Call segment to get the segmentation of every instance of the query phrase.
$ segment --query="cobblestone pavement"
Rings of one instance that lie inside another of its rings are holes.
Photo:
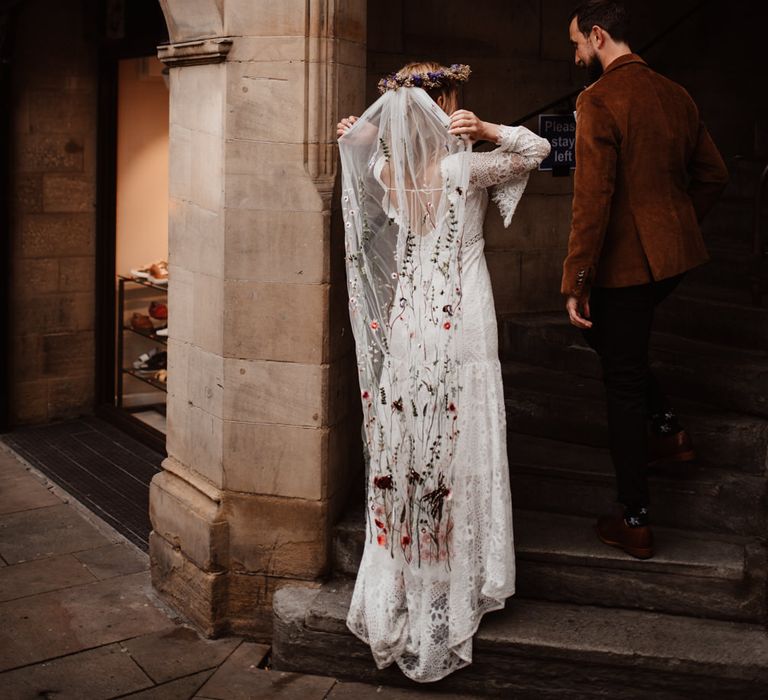
[[[447,695],[338,681],[332,678],[272,671],[264,667],[270,647],[233,638],[207,641],[165,607],[151,589],[147,556],[24,462],[0,442],[0,674],[0,696],[5,700],[104,700],[115,698],[150,700],[185,700],[192,698],[215,700],[294,700],[348,700],[421,698],[466,699],[470,696]]]

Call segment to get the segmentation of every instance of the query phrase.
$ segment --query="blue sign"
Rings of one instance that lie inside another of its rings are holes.
[[[540,114],[539,119],[539,135],[549,141],[551,145],[551,151],[549,155],[539,166],[539,170],[546,171],[568,171],[575,168],[575,146],[576,124],[574,114]]]

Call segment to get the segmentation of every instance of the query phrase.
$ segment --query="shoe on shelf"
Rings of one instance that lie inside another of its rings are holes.
[[[684,429],[672,434],[662,435],[651,433],[648,442],[649,466],[655,466],[667,462],[690,462],[696,459],[696,453],[690,436]]]
[[[154,326],[149,316],[138,312],[134,312],[131,317],[130,322],[130,327],[134,330],[141,333],[148,334],[154,332]]]
[[[158,348],[152,348],[151,350],[139,356],[133,363],[133,368],[140,373],[154,373],[159,370],[167,368],[167,352],[159,350]]]
[[[166,285],[168,282],[168,265],[166,261],[158,261],[150,266],[148,280],[153,283],[159,285]]]
[[[133,368],[138,370],[142,368],[149,359],[153,357],[159,352],[159,348],[153,347],[148,351],[139,356],[132,364]]]
[[[156,328],[155,335],[159,337],[164,337],[164,338],[168,336],[168,330],[167,325],[157,329]]]
[[[154,261],[154,262],[145,264],[137,268],[132,268],[130,271],[131,276],[135,278],[140,279],[147,280],[150,275],[152,267],[161,263],[166,265],[165,261]]]
[[[167,304],[162,302],[152,301],[150,304],[148,312],[151,317],[158,320],[167,320],[168,314]]]
[[[595,529],[599,539],[606,544],[619,548],[628,554],[639,559],[650,559],[653,555],[653,535],[649,526],[631,527],[627,524],[623,516],[619,515],[606,515],[599,517]]]
[[[159,382],[163,384],[167,384],[167,370],[163,369],[158,371],[154,375],[154,379]]]
[[[152,264],[147,264],[137,268],[132,268],[130,271],[131,276],[137,279],[147,279],[149,276],[149,270]]]

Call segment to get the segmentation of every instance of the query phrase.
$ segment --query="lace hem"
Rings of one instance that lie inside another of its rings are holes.
[[[454,672],[471,664],[473,659],[473,639],[476,634],[483,619],[486,614],[504,609],[507,598],[513,596],[515,591],[513,586],[512,591],[500,598],[488,597],[479,607],[476,619],[471,629],[459,641],[447,648],[450,656],[446,661],[446,666],[433,674],[425,675],[414,675],[400,658],[392,658],[382,663],[373,655],[374,661],[378,669],[382,670],[396,663],[403,674],[415,682],[424,683],[436,682],[445,678]],[[356,627],[354,622],[348,618],[346,622],[347,627],[357,638],[370,647],[371,643],[369,637],[361,627]]]
[[[513,180],[495,187],[492,192],[491,198],[498,208],[502,217],[505,228],[509,226],[527,185],[530,174],[526,172],[523,176],[516,180]]]

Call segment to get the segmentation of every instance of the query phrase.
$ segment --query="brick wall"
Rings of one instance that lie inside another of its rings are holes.
[[[14,339],[12,366],[12,421],[17,424],[41,422],[74,416],[89,411],[94,400],[94,325],[96,86],[96,54],[86,41],[83,10],[81,1],[33,0],[20,5],[15,31],[13,108],[14,136],[12,174],[12,323]]]

